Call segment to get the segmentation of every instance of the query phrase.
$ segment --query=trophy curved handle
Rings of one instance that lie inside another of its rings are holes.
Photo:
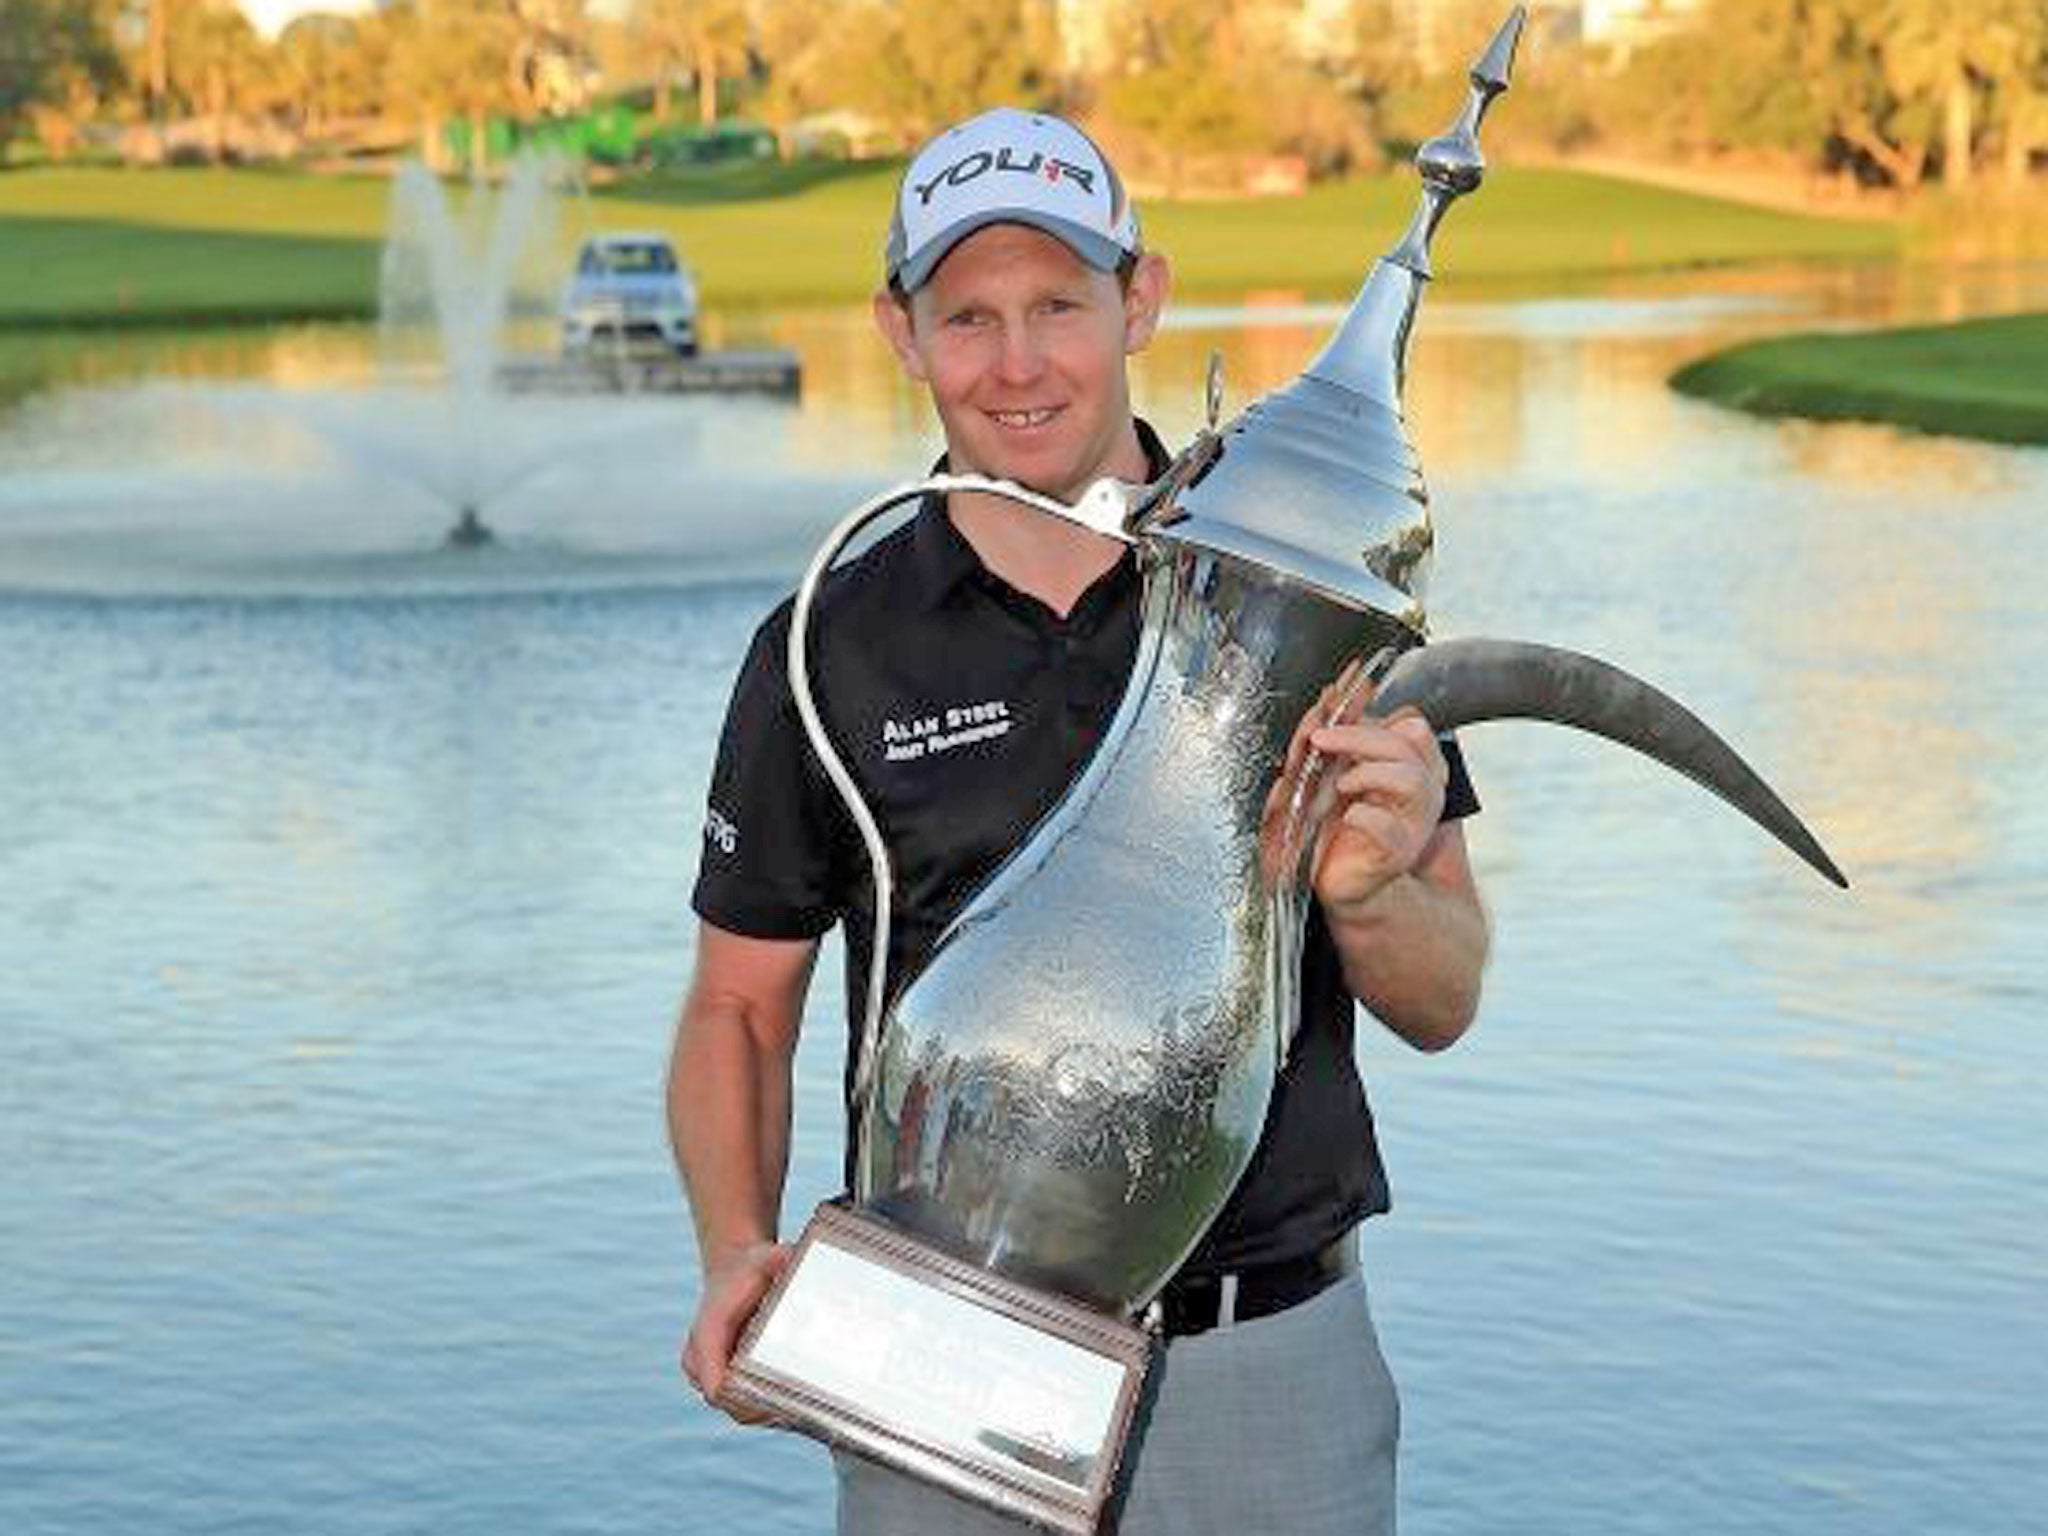
[[[1408,651],[1394,661],[1366,709],[1382,718],[1404,707],[1415,707],[1439,732],[1489,720],[1524,718],[1561,724],[1613,740],[1687,776],[1747,816],[1838,888],[1849,883],[1822,845],[1756,771],[1712,729],[1673,698],[1616,666],[1584,654],[1531,643],[1482,639],[1461,639],[1434,643]]]
[[[880,827],[825,726],[815,699],[810,661],[811,616],[818,590],[848,544],[872,523],[896,507],[931,494],[967,491],[997,495],[1125,542],[1136,541],[1129,524],[1149,490],[1105,477],[1090,484],[1075,503],[1069,504],[1010,481],[971,474],[940,473],[882,491],[848,513],[830,531],[809,562],[794,596],[786,650],[786,668],[794,703],[807,740],[858,831],[867,854],[875,897],[870,961],[852,1100],[857,1111],[864,1109],[871,1087],[885,1007],[888,948],[893,918],[894,877]]]

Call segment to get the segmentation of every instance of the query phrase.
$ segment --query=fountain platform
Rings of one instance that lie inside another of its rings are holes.
[[[567,393],[571,394],[741,392],[794,396],[800,391],[801,369],[798,354],[786,348],[704,350],[688,356],[655,352],[597,354],[581,357],[521,357],[504,360],[495,371],[498,386],[510,393]]]

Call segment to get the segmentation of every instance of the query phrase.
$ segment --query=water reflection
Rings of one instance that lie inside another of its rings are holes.
[[[1535,461],[1624,474],[1654,463],[1676,416],[1699,408],[1652,387],[1676,366],[1714,347],[1776,331],[1932,320],[2048,302],[2048,262],[1966,268],[1855,266],[1742,270],[1688,278],[1646,278],[1611,283],[1599,294],[1510,301],[1445,280],[1427,297],[1410,373],[1411,425],[1431,470],[1453,472]],[[734,445],[807,471],[834,474],[892,473],[918,464],[936,441],[926,408],[876,337],[864,305],[782,314],[707,315],[707,346],[770,344],[796,349],[806,370],[803,398],[771,443],[742,439]],[[115,390],[137,379],[256,382],[284,392],[360,391],[376,377],[375,335],[367,326],[311,325],[247,331],[200,330],[15,337],[0,342],[15,380],[38,379],[43,392]],[[1222,351],[1229,399],[1240,404],[1291,378],[1324,339],[1343,306],[1284,293],[1253,296],[1238,305],[1199,301],[1177,306],[1133,374],[1140,405],[1178,433],[1197,424],[1208,354]],[[1823,436],[1800,466],[1818,476],[1883,474],[1870,455]],[[23,434],[0,418],[0,462],[19,455]],[[704,401],[688,401],[691,412],[715,415]]]
[[[1774,579],[1761,568],[1745,586],[1747,621],[1773,656],[1764,707],[1773,716],[1814,723],[1812,729],[1787,734],[1781,748],[1815,791],[1815,809],[1856,852],[1865,870],[1856,907],[1873,930],[1910,934],[1918,961],[1938,966],[1996,947],[1996,930],[1959,917],[1955,881],[2010,862],[2011,811],[1995,788],[2033,710],[2011,669],[2031,667],[2035,648],[2018,634],[2019,614],[2039,599],[2014,590],[2012,559],[2038,537],[2035,512],[2048,486],[2043,455],[1968,452],[1962,446],[1854,427],[1839,435],[1807,427],[1773,434],[1792,473],[1827,480],[1829,496],[1781,498],[1770,562],[1790,574]],[[1941,1009],[1916,1013],[1865,977],[1830,987],[1836,1012],[1895,1027],[1935,1024]]]

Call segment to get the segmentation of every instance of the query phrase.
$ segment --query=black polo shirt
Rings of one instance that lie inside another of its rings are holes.
[[[918,967],[968,898],[1065,792],[1114,714],[1137,647],[1139,578],[1129,552],[1062,618],[991,573],[947,517],[941,498],[930,498],[908,522],[824,582],[812,618],[813,688],[828,729],[875,814],[890,850],[897,884],[887,972],[891,989]],[[715,765],[694,909],[708,922],[744,936],[803,940],[846,922],[849,1087],[871,948],[872,894],[865,849],[804,736],[790,693],[785,661],[791,606],[787,600],[758,629],[736,684]],[[1353,1054],[1354,1007],[1319,909],[1312,904],[1302,966],[1302,1028],[1248,1173],[1186,1269],[1193,1274],[1306,1255],[1389,1205],[1387,1183]],[[1446,820],[1478,809],[1455,744],[1445,743],[1451,771]],[[1140,433],[1156,474],[1168,457],[1148,425]]]

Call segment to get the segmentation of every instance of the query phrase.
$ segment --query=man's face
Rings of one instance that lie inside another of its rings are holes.
[[[1032,227],[1002,223],[979,230],[952,249],[905,309],[886,293],[876,296],[876,317],[908,374],[928,385],[945,433],[951,469],[1013,479],[1033,489],[1071,501],[1091,481],[1120,467],[1127,477],[1142,476],[1143,466],[1113,465],[1118,450],[1132,440],[1125,358],[1149,342],[1165,292],[1165,266],[1157,256],[1142,257],[1126,291],[1116,276],[1090,267],[1061,241]]]

